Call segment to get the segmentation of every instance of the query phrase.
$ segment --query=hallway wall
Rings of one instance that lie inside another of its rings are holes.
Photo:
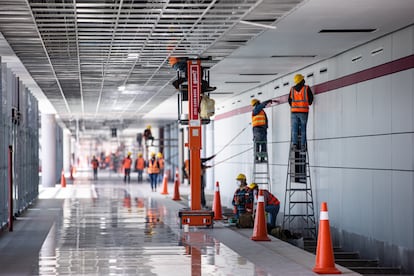
[[[414,94],[414,26],[406,28],[350,50],[339,55],[279,78],[259,88],[244,93],[228,102],[220,103],[215,120],[215,153],[250,123],[250,99],[255,97],[263,101],[272,98],[279,98],[283,103],[266,108],[269,120],[268,138],[271,169],[272,191],[283,202],[277,222],[281,225],[290,135],[290,113],[287,98],[294,74],[301,73],[314,92],[316,100],[310,110],[308,125],[308,141],[315,205],[318,209],[322,201],[328,202],[331,227],[335,228],[335,241],[346,247],[358,246],[362,254],[378,258],[386,265],[402,265],[404,271],[414,272],[414,264],[410,261],[414,258]],[[216,158],[216,162],[225,161],[215,168],[216,180],[221,182],[222,203],[230,207],[232,195],[236,187],[235,176],[241,172],[247,175],[250,183],[253,166],[252,138],[251,125],[242,134]]]

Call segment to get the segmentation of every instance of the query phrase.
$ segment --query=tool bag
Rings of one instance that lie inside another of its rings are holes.
[[[239,216],[238,227],[241,228],[253,228],[254,224],[254,222],[253,217],[251,213],[245,212],[247,213],[241,213]]]

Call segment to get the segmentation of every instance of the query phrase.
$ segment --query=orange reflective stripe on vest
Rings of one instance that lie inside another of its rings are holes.
[[[265,126],[266,124],[266,116],[264,111],[262,109],[258,114],[254,116],[252,112],[252,126],[254,127],[261,126]]]
[[[145,162],[144,158],[141,157],[137,159],[136,165],[136,169],[139,170],[143,170],[145,166]]]
[[[129,169],[131,168],[132,160],[130,158],[126,158],[125,157],[124,162],[123,164],[125,169]]]
[[[300,91],[297,91],[292,88],[290,94],[292,100],[291,105],[291,112],[302,112],[304,113],[309,111],[309,106],[307,94],[307,90],[308,86],[304,85]]]
[[[158,166],[158,162],[155,160],[151,160],[153,159],[149,160],[148,165],[148,174],[158,174],[160,171]]]
[[[158,159],[159,164],[160,168],[160,169],[164,169],[164,160],[165,159],[162,158]]]
[[[267,191],[265,189],[265,193],[267,192],[267,196],[264,196],[268,199],[267,200],[266,204],[269,205],[279,205],[280,203],[280,202],[274,195]]]

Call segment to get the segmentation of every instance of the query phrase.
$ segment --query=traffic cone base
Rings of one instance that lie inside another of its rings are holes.
[[[177,201],[181,200],[179,190],[179,178],[178,167],[176,170],[176,174],[174,184],[174,194],[172,199],[176,201]]]
[[[61,180],[61,187],[64,188],[66,187],[66,180],[64,175],[64,171],[62,169]]]
[[[253,234],[251,238],[252,240],[257,241],[271,241],[267,234],[267,225],[265,216],[264,199],[263,190],[259,190],[259,193],[257,206],[254,225]]]
[[[165,172],[163,179],[162,190],[161,194],[166,195],[168,195],[168,178],[166,173]]]
[[[334,256],[332,243],[331,238],[329,222],[327,206],[327,202],[322,202],[321,207],[319,228],[317,245],[315,266],[313,269],[314,272],[320,274],[341,274],[342,272],[336,269],[334,261]]]
[[[222,209],[220,195],[219,187],[219,183],[217,180],[216,184],[216,188],[213,200],[213,207],[212,209],[214,213],[214,220],[222,220],[223,218],[222,213]]]

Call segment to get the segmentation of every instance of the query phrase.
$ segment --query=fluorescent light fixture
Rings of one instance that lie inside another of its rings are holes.
[[[125,85],[120,86],[118,87],[118,91],[122,91],[121,92],[125,91],[126,88]]]
[[[138,53],[128,53],[127,59],[131,60],[132,59],[138,59],[139,55]]]
[[[250,25],[258,27],[272,29],[276,29],[276,26],[268,25],[263,24],[249,21],[241,20],[240,23],[248,25]]]

